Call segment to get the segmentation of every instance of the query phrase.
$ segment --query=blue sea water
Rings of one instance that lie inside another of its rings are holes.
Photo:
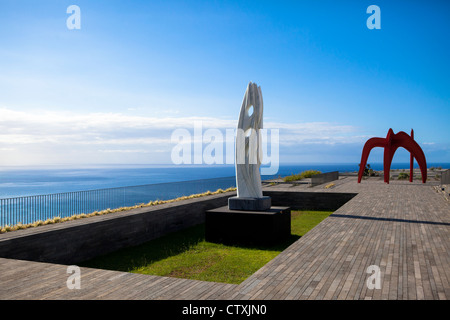
[[[0,198],[7,198],[34,195],[101,189],[176,182],[209,179],[209,184],[213,187],[218,181],[223,180],[231,186],[235,186],[234,178],[235,174],[235,169],[233,165],[214,166],[187,166],[165,165],[147,165],[97,166],[72,168],[68,167],[36,167],[32,168],[0,167]],[[289,175],[311,169],[327,172],[333,171],[348,172],[354,172],[359,169],[358,164],[345,164],[290,164],[280,165],[277,174],[270,176],[262,176],[263,180],[275,177]],[[393,163],[391,169],[409,168],[409,163]],[[431,163],[427,166],[450,168],[450,163]],[[374,170],[383,170],[382,163],[370,164]],[[187,195],[193,193],[188,189],[180,192]]]
[[[161,165],[145,166],[138,166],[104,166],[71,168],[65,167],[11,168],[0,168],[0,226],[28,223],[58,216],[63,217],[75,214],[86,213],[144,203],[155,200],[166,200],[193,194],[236,186],[235,169],[233,165],[221,166],[165,166]],[[271,176],[262,176],[263,180],[284,176],[312,169],[324,172],[337,171],[342,172],[355,172],[359,169],[357,164],[293,164],[289,165],[280,165],[278,172]],[[409,168],[409,164],[392,164],[391,169]],[[446,163],[428,164],[435,167],[450,168],[450,164]],[[382,164],[371,164],[373,170],[382,170]]]

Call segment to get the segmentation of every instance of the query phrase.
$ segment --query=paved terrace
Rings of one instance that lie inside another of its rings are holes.
[[[404,299],[450,299],[450,203],[434,190],[431,183],[426,184],[392,181],[388,186],[381,179],[371,178],[357,185],[355,177],[343,177],[330,189],[325,189],[323,184],[310,189],[305,185],[292,186],[284,184],[265,187],[268,189],[331,192],[354,192],[359,194],[344,205],[241,284],[237,285],[144,275],[87,268],[81,268],[81,290],[69,290],[66,285],[67,277],[67,266],[61,265],[0,258],[0,299],[223,299]],[[371,265],[379,266],[381,273],[381,288],[369,290],[365,284],[370,274],[365,271]]]

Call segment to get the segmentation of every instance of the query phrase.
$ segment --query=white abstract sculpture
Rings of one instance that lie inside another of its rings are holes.
[[[262,161],[262,148],[260,131],[263,127],[263,102],[261,88],[254,83],[250,82],[245,93],[240,112],[237,129],[235,153],[236,163],[236,171],[237,197],[229,198],[229,208],[237,210],[265,210],[270,208],[270,197],[263,197],[262,190],[261,178],[259,169]]]

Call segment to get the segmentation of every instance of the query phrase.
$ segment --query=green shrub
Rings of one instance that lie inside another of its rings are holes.
[[[400,172],[402,173],[399,173],[398,178],[398,180],[404,180],[409,179],[409,173],[404,172]]]
[[[364,169],[363,173],[363,177],[378,176],[379,176],[379,174],[373,170],[370,166],[370,164],[367,164],[365,168]],[[360,167],[360,164],[359,165]]]
[[[298,174],[294,174],[283,178],[284,182],[289,182],[301,180],[305,178],[309,178],[313,176],[314,175],[320,174],[323,172],[316,170],[307,170]]]

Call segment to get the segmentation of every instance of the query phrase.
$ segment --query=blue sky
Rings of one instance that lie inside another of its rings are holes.
[[[389,128],[410,133],[411,127],[429,162],[450,162],[450,36],[450,2],[446,1],[91,1],[44,1],[0,0],[0,165],[79,164],[115,163],[138,164],[171,163],[171,132],[179,127],[193,131],[194,121],[203,121],[204,128],[217,128],[223,131],[235,127],[245,89],[250,80],[261,86],[264,100],[264,127],[280,130],[280,162],[359,162],[363,145],[369,137],[385,137]],[[81,30],[68,30],[66,8],[74,3],[81,9]],[[367,7],[374,4],[381,8],[381,30],[367,29]],[[409,154],[400,148],[393,161],[408,162]],[[371,152],[369,162],[382,162],[382,149]]]

